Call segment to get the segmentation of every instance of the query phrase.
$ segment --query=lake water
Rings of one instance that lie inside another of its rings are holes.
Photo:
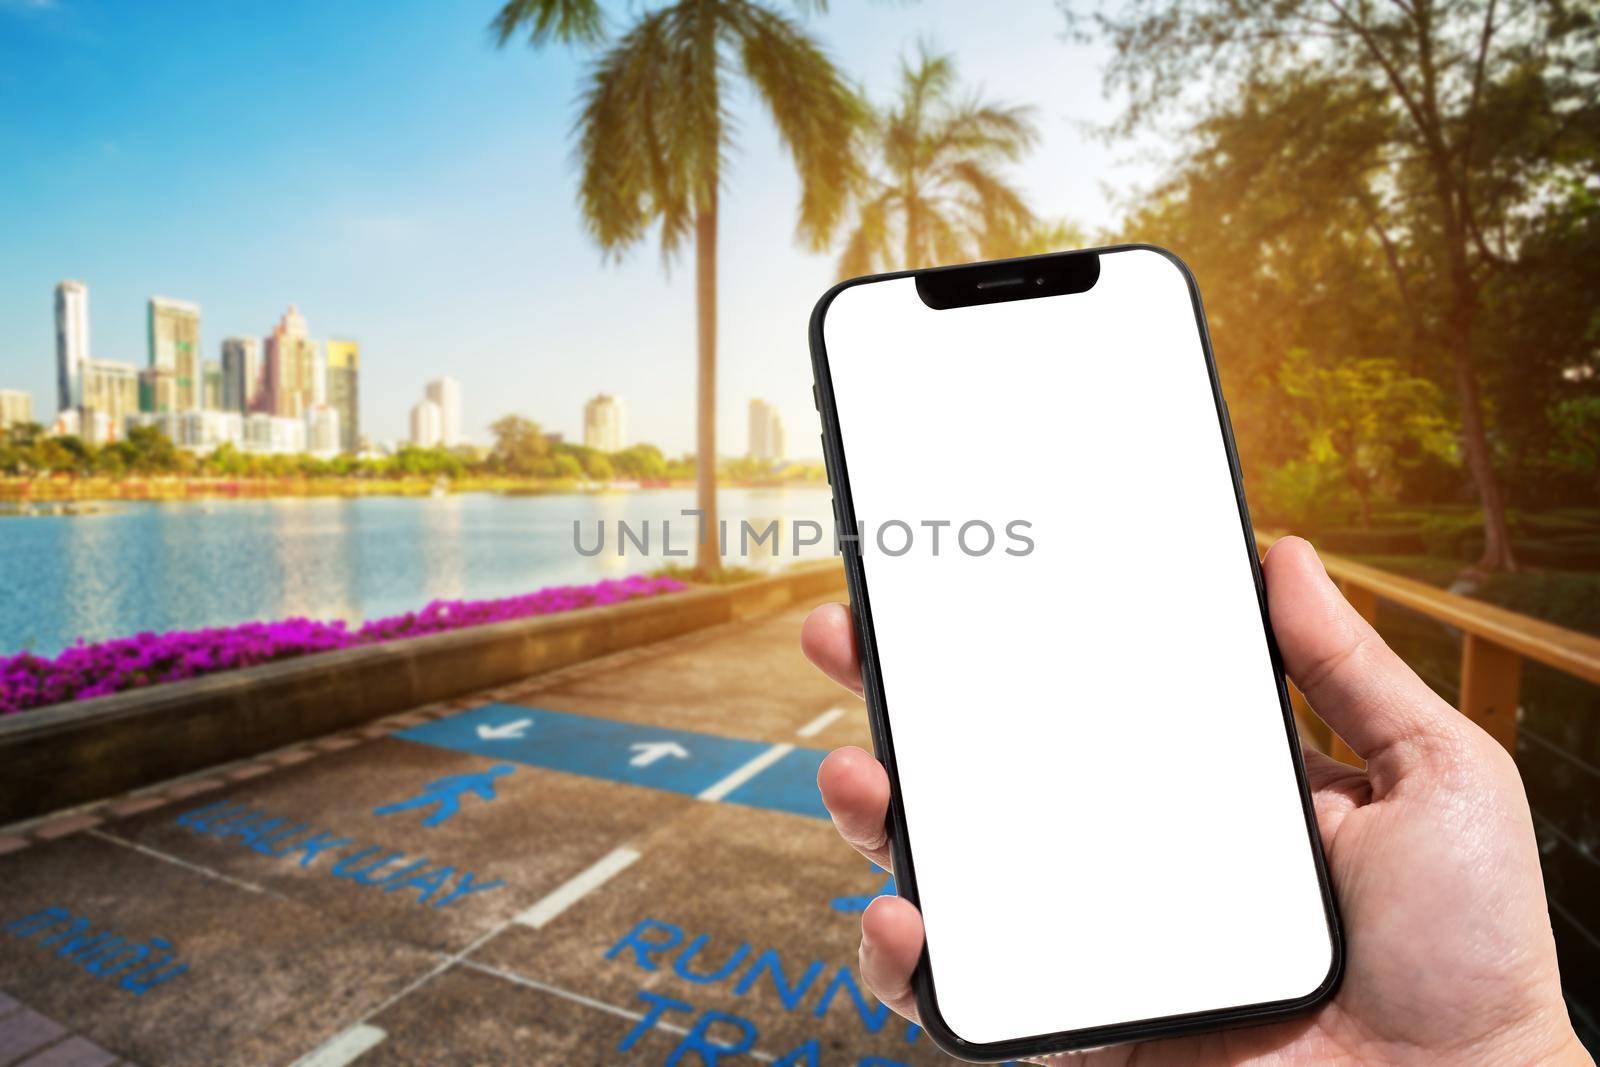
[[[672,550],[692,552],[675,563],[691,564],[695,523],[680,512],[695,505],[693,490],[648,491],[515,497],[481,493],[439,497],[295,498],[265,500],[120,503],[97,515],[0,518],[0,654],[26,649],[52,655],[80,636],[91,641],[130,634],[299,616],[352,621],[401,613],[438,598],[488,598],[648,571],[662,564],[661,522],[672,519]],[[831,553],[831,510],[826,486],[776,489],[725,489],[718,502],[730,530],[729,562],[769,568],[793,561],[789,522],[812,519],[825,529],[823,544],[802,549],[800,559]],[[747,560],[738,551],[738,522],[745,519],[759,528],[781,519],[781,556],[755,547]],[[616,552],[618,519],[636,530],[651,522],[648,557],[630,542],[621,558]],[[594,549],[599,520],[605,520],[606,552],[587,558],[574,547],[574,521],[585,549]]]

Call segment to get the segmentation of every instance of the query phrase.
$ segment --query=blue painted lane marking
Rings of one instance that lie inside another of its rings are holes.
[[[403,730],[396,737],[441,748],[585,776],[697,796],[772,749],[771,743],[515,705],[491,704]],[[798,747],[729,792],[727,802],[821,818],[828,818],[815,787],[816,772],[825,751]]]
[[[728,802],[754,807],[774,809],[824,819],[830,818],[816,785],[818,770],[827,751],[816,749],[796,748],[762,773],[737,788],[725,797]]]

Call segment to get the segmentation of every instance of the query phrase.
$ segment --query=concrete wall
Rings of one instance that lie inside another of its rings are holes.
[[[844,590],[843,569],[834,561],[795,567],[778,576],[726,587],[700,587],[676,594],[316,655],[18,714],[0,721],[0,825],[44,814],[356,725],[413,707],[461,697],[546,671],[708,627],[770,613]]]

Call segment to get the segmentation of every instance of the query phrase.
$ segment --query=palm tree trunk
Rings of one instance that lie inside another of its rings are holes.
[[[717,209],[715,185],[697,211],[695,225],[696,290],[698,347],[697,444],[696,452],[697,506],[700,511],[700,537],[697,544],[695,574],[702,579],[713,578],[720,568],[719,536],[716,493],[716,353],[717,303]]]
[[[914,269],[922,265],[917,262],[920,243],[920,222],[915,201],[908,193],[906,200],[906,216],[904,240],[904,261],[899,268],[907,270]]]

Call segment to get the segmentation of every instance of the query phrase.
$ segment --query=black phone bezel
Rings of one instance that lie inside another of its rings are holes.
[[[1329,929],[1332,956],[1327,976],[1310,994],[1289,1000],[1238,1006],[990,1042],[971,1042],[956,1034],[939,1011],[927,946],[915,970],[912,983],[924,1031],[946,1052],[969,1061],[991,1062],[1273,1022],[1307,1013],[1332,998],[1343,976],[1345,948],[1338,907],[1331,885],[1277,643],[1268,614],[1265,585],[1244,492],[1237,451],[1196,280],[1187,265],[1173,252],[1150,243],[1128,243],[1044,255],[861,276],[836,283],[817,302],[810,317],[809,334],[817,404],[823,425],[822,444],[840,530],[858,530],[824,337],[824,319],[833,300],[848,287],[904,278],[921,279],[1002,267],[1051,267],[1073,257],[1100,256],[1139,250],[1154,252],[1170,260],[1182,274],[1190,294],[1237,503],[1243,546],[1250,564],[1308,834]],[[852,620],[862,663],[863,685],[876,756],[887,770],[891,785],[888,836],[899,895],[918,905],[917,883],[911,854],[862,557],[857,541],[840,539],[840,550],[846,574]],[[975,297],[967,303],[994,303],[991,297]]]

